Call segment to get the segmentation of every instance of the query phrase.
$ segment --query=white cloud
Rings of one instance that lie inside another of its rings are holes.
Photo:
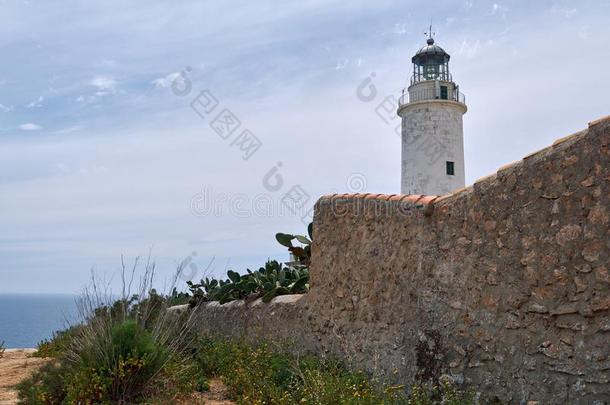
[[[495,15],[499,15],[502,19],[506,19],[507,14],[509,10],[508,8],[500,4],[496,3],[495,2],[492,6],[492,14]]]
[[[335,67],[335,70],[342,70],[346,68],[349,62],[349,60],[347,59],[343,59],[345,60],[338,61]]]
[[[30,108],[37,108],[42,107],[42,104],[44,100],[44,98],[43,96],[39,96],[37,100],[31,102],[25,107]]]
[[[19,128],[21,130],[28,131],[39,130],[42,128],[38,125],[33,123],[26,123],[19,125],[18,129]]]
[[[73,126],[54,131],[55,134],[66,134],[76,132],[82,129],[82,126],[76,125],[77,126]]]
[[[183,84],[184,79],[179,72],[175,72],[169,74],[164,77],[161,77],[153,80],[152,83],[155,87],[160,89],[164,88],[168,88],[175,80],[179,80],[181,83],[179,84]]]
[[[91,85],[97,88],[96,96],[101,96],[109,94],[116,94],[117,82],[114,77],[110,76],[98,75],[93,78],[90,82]]]
[[[0,110],[4,112],[5,113],[7,113],[13,110],[13,107],[11,106],[6,106],[2,104],[0,104]]]
[[[480,40],[476,40],[475,42],[471,43],[467,40],[464,40],[461,45],[459,50],[459,54],[464,55],[468,58],[472,58],[473,57],[477,54],[481,47],[481,43]]]

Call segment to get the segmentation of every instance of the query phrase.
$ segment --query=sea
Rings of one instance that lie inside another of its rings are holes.
[[[76,296],[68,295],[24,294],[0,294],[0,343],[4,341],[4,348],[35,348],[40,341],[52,337],[53,332],[64,329],[76,321]]]

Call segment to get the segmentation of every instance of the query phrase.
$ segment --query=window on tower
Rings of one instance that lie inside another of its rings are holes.
[[[455,175],[455,173],[454,162],[450,161],[447,161],[446,164],[446,174],[449,175]]]

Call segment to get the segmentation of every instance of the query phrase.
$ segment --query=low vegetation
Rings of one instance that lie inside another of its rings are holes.
[[[111,329],[110,339],[94,353],[83,352],[76,365],[68,360],[64,339],[69,336],[76,340],[79,333],[62,335],[59,341],[49,340],[44,349],[57,354],[54,361],[44,366],[31,378],[19,385],[21,399],[27,404],[158,403],[169,403],[207,389],[209,379],[220,378],[227,390],[228,398],[240,404],[333,404],[412,404],[431,405],[436,404],[457,405],[474,403],[472,394],[460,392],[449,383],[440,386],[418,385],[406,390],[405,386],[384,384],[362,372],[351,372],[338,361],[310,356],[293,356],[267,343],[251,345],[243,341],[230,341],[199,336],[193,339],[181,357],[170,360],[168,348],[155,341],[152,333],[140,329],[134,321],[125,321]]]
[[[5,351],[6,350],[4,341],[0,341],[0,357],[1,359],[4,355]]]
[[[449,383],[440,386],[420,385],[412,387],[408,394],[404,385],[392,385],[384,384],[361,372],[350,372],[338,361],[331,359],[321,359],[311,356],[299,357],[290,355],[265,343],[253,346],[243,342],[230,342],[223,340],[203,339],[199,341],[195,357],[198,369],[207,377],[219,376],[227,387],[231,397],[241,404],[377,404],[434,405],[432,404],[461,405],[474,404],[473,394],[460,392]]]

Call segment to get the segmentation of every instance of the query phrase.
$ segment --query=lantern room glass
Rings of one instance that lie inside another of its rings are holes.
[[[452,81],[449,71],[448,62],[439,63],[435,61],[427,61],[426,63],[420,64],[414,63],[413,65],[414,73],[412,79],[412,83],[429,80]]]

